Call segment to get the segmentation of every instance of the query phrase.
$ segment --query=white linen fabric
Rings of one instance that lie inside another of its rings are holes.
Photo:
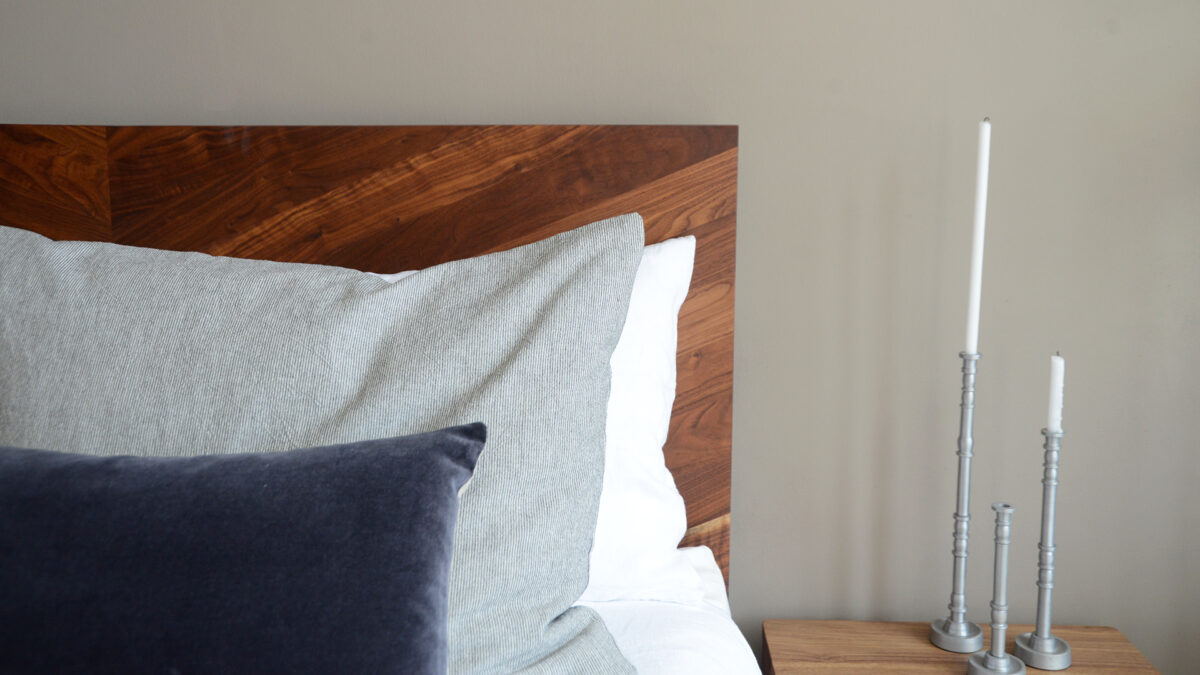
[[[612,358],[612,383],[608,410],[605,472],[592,554],[589,585],[577,604],[591,608],[601,616],[622,653],[642,675],[743,675],[761,673],[756,658],[731,616],[723,576],[709,547],[676,548],[686,530],[686,510],[663,455],[676,388],[677,329],[678,313],[688,293],[693,270],[696,238],[687,236],[646,247],[636,275],[626,322]]]
[[[626,322],[611,360],[612,378],[606,429],[607,433],[604,476],[590,565],[590,579],[580,601],[645,600],[692,602],[701,597],[701,584],[693,566],[677,548],[687,528],[685,504],[666,465],[662,447],[666,442],[676,388],[677,332],[678,315],[691,283],[696,242],[693,236],[684,236],[646,247],[634,281]]]
[[[625,658],[630,661],[641,675],[748,675],[761,673],[758,663],[747,641],[731,618],[723,578],[710,550],[705,547],[679,549],[682,558],[688,560],[701,584],[700,599],[688,603],[636,600],[585,603],[601,616]]]

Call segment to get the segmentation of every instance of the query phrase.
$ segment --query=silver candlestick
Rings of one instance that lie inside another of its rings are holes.
[[[983,643],[983,633],[979,625],[966,621],[966,571],[969,521],[970,471],[973,443],[973,418],[975,378],[980,353],[959,352],[962,360],[962,384],[960,430],[958,440],[958,476],[956,510],[954,514],[953,553],[954,558],[953,581],[948,619],[931,621],[930,641],[939,648],[958,653],[971,653],[981,650]]]
[[[968,659],[967,675],[1002,674],[1026,674],[1025,664],[1017,658],[1005,653],[1008,608],[1007,601],[1008,553],[1011,538],[1011,520],[1014,509],[1011,505],[1004,503],[992,504],[992,509],[996,512],[994,578],[993,599],[991,603],[991,644],[989,652],[980,651],[971,655]]]
[[[1068,668],[1071,663],[1071,651],[1067,642],[1051,634],[1051,600],[1054,583],[1055,553],[1054,532],[1056,497],[1060,445],[1063,432],[1042,429],[1041,433],[1045,436],[1041,536],[1039,547],[1037,620],[1035,632],[1021,634],[1016,638],[1014,653],[1028,665],[1044,670],[1060,670]]]

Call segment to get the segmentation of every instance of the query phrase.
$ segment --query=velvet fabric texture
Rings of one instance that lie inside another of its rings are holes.
[[[448,581],[459,492],[471,476],[487,433],[479,423],[418,435],[275,453],[168,457],[96,456],[0,447],[0,673],[143,673],[193,675],[208,673],[446,673]]]

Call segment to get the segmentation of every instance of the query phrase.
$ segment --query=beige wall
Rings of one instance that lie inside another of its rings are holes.
[[[754,643],[766,617],[834,617],[926,620],[943,615],[948,598],[959,368],[964,319],[977,120],[987,113],[994,121],[991,197],[984,285],[970,600],[971,616],[986,622],[990,585],[990,502],[1003,498],[1017,505],[1011,598],[1013,620],[1032,620],[1048,355],[1060,349],[1068,361],[1056,620],[1119,626],[1164,672],[1189,672],[1200,627],[1200,373],[1200,3],[1192,2],[441,2],[0,2],[0,122],[207,123],[717,122],[741,124],[732,599],[736,617]]]

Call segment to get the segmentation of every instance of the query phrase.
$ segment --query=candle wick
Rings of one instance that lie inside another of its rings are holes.
[[[1056,350],[1056,356],[1060,356],[1061,358],[1061,354],[1060,351]]]
[[[982,122],[986,122],[990,123],[990,117],[986,116],[985,117]]]

